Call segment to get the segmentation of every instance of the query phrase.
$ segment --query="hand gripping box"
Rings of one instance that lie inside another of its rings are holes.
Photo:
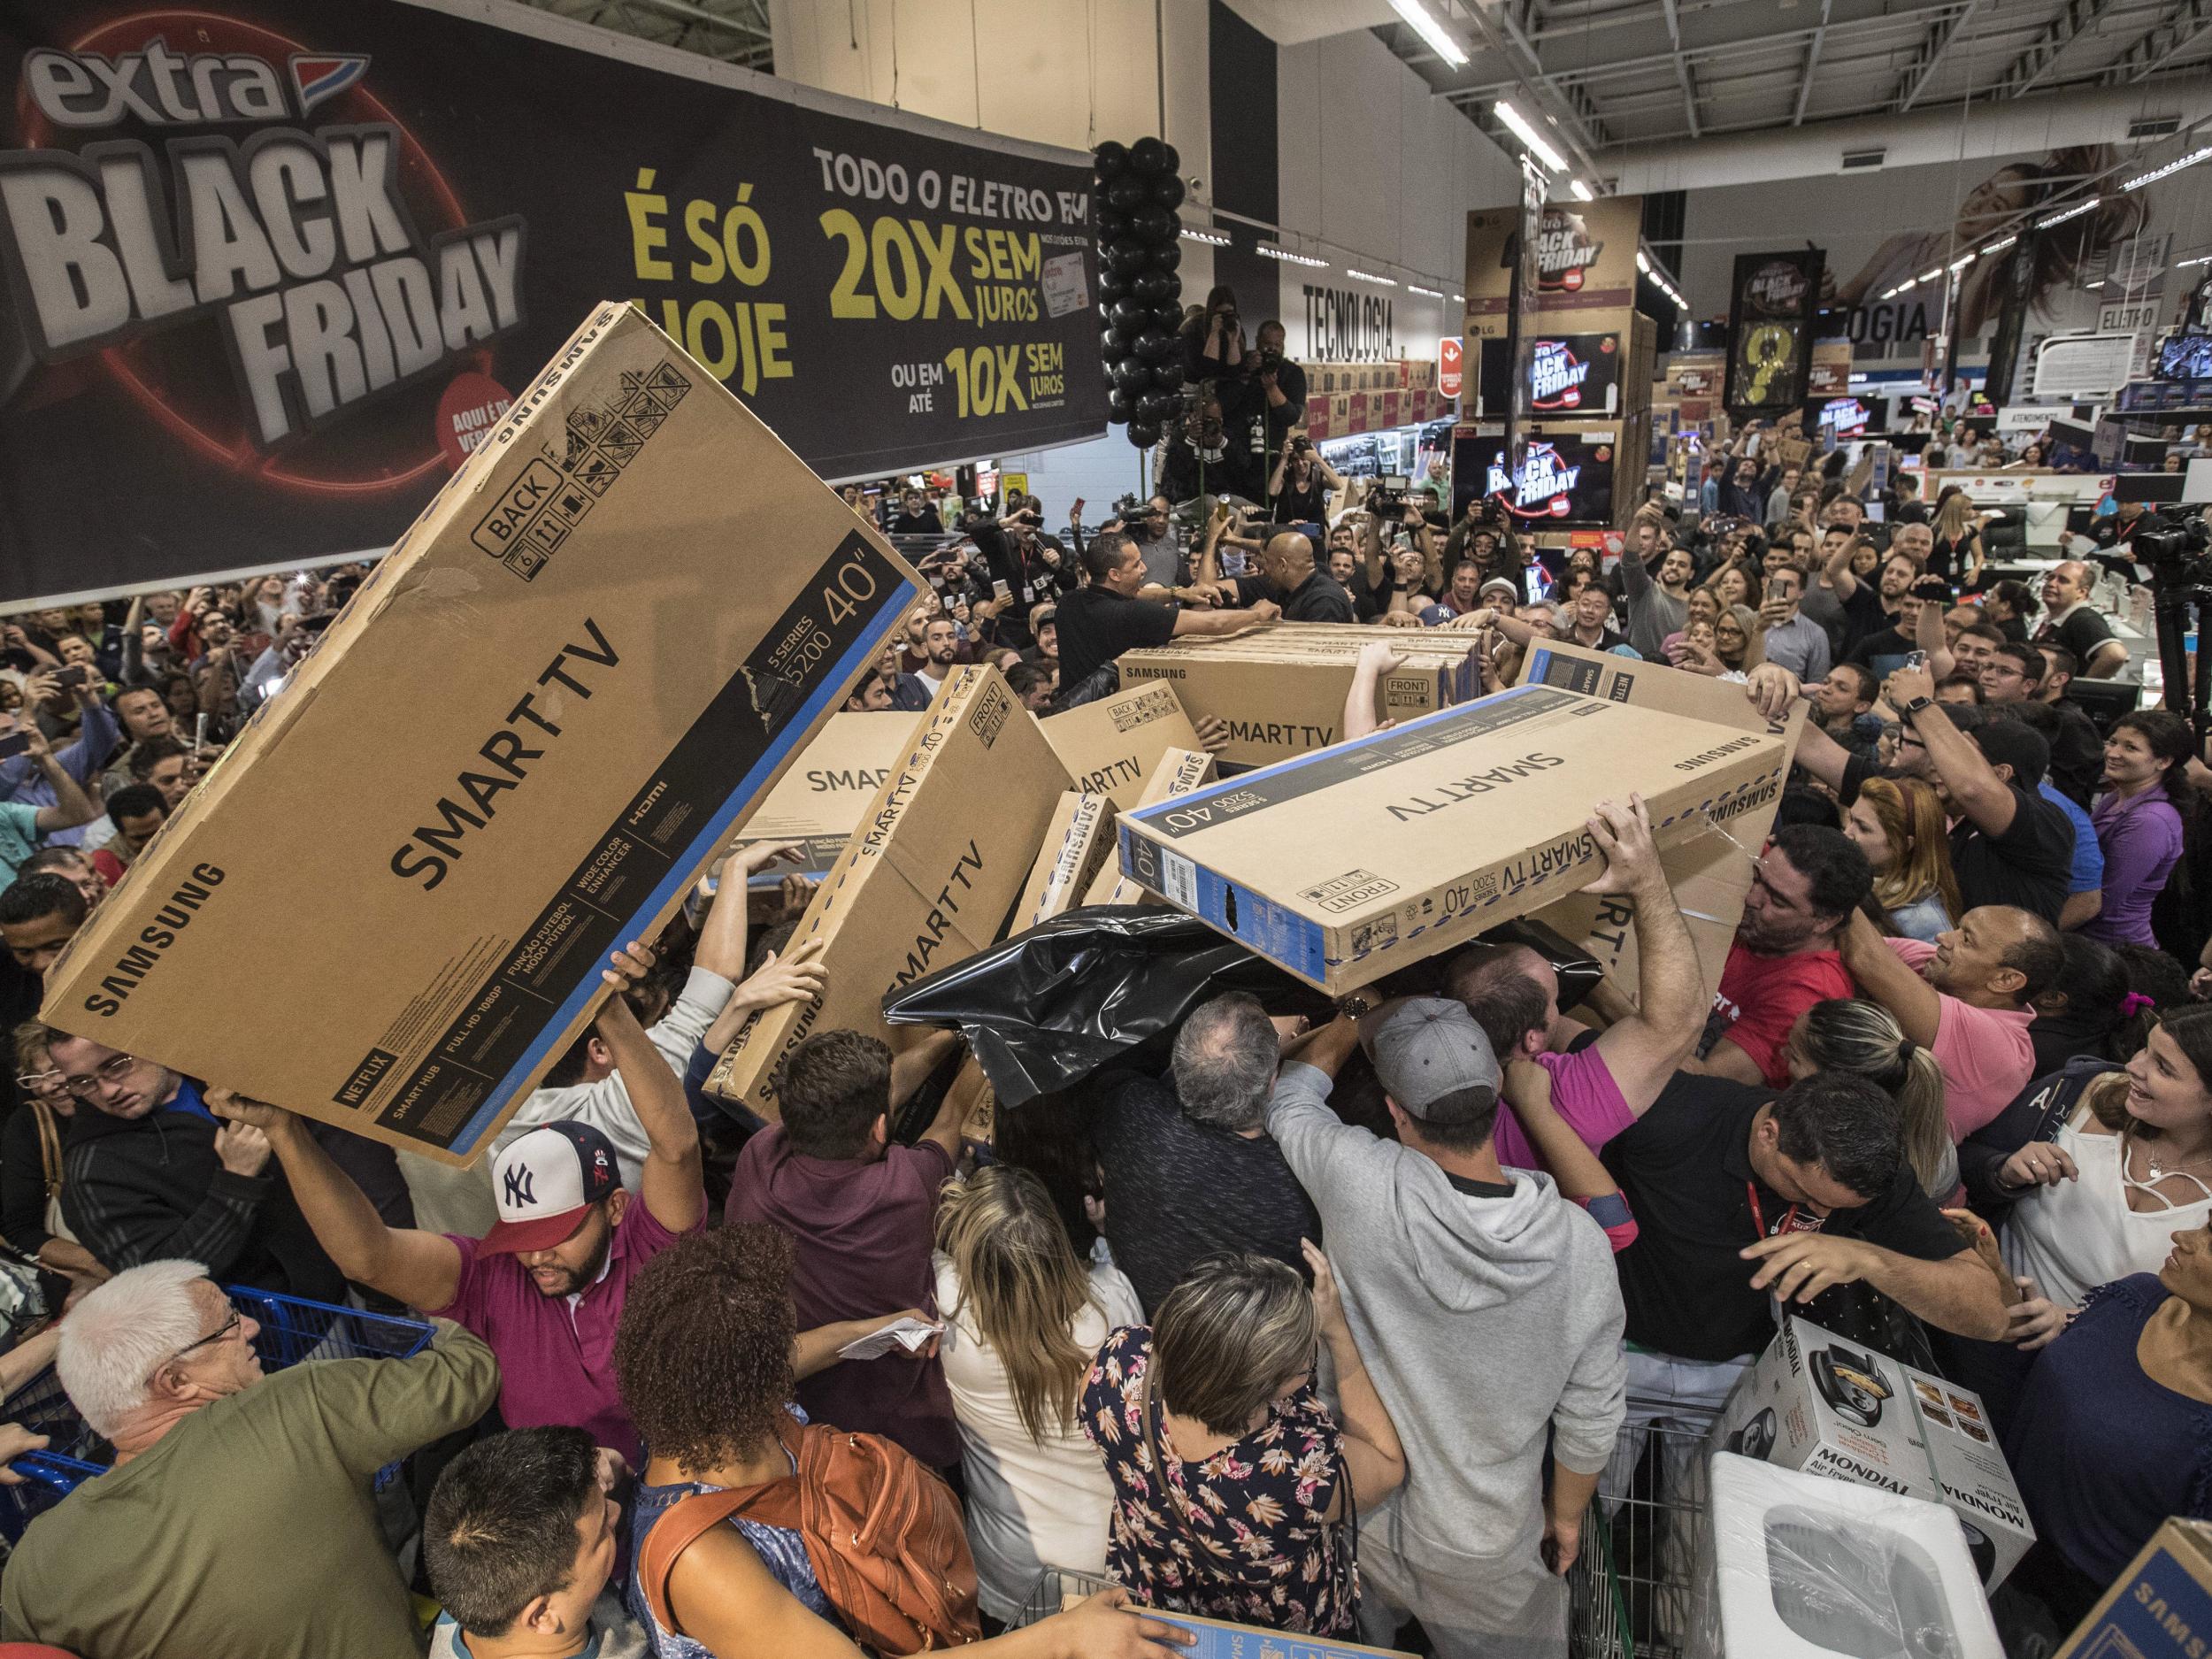
[[[1781,740],[1541,686],[1509,690],[1120,816],[1120,869],[1143,886],[1319,988],[1338,994],[1455,945],[1597,879],[1604,859],[1585,826],[1598,797],[1644,795],[1662,849],[1778,787],[1787,762]]]
[[[471,1159],[592,1018],[611,949],[652,935],[876,656],[921,585],[914,573],[738,401],[633,306],[603,304],[462,465],[48,972],[42,1018],[63,1029],[449,1164]]]
[[[1810,706],[1800,699],[1782,718],[1770,720],[1759,712],[1741,686],[1681,672],[1670,666],[1593,651],[1571,643],[1544,642],[1531,649],[1523,663],[1521,683],[1550,686],[1649,710],[1778,737],[1793,757]],[[1662,861],[1692,937],[1707,991],[1717,988],[1749,889],[1754,859],[1764,845],[1780,801],[1778,793],[1740,800],[1736,812],[1663,851]],[[1542,919],[1590,953],[1632,1002],[1637,991],[1638,951],[1632,910],[1622,897],[1577,894],[1538,912]]]
[[[1163,647],[1125,651],[1118,660],[1125,687],[1164,681],[1173,687],[1192,720],[1217,717],[1228,726],[1228,741],[1217,758],[1235,765],[1261,765],[1284,760],[1338,742],[1357,659],[1363,645],[1383,640],[1408,660],[1378,683],[1378,718],[1407,718],[1473,700],[1482,693],[1474,635],[1450,630],[1389,630],[1338,625],[1278,623],[1221,638],[1181,640]]]
[[[774,888],[792,872],[818,879],[829,871],[894,766],[909,753],[924,716],[908,712],[835,712],[762,803],[740,826],[739,844],[780,841],[803,842],[804,856],[797,865],[778,862],[756,872],[749,884],[756,888]]]
[[[851,1028],[876,1036],[898,1050],[927,1034],[922,1026],[887,1027],[879,1010],[887,992],[966,957],[998,939],[1070,781],[1042,733],[994,667],[956,668],[941,686],[909,752],[892,772],[803,917],[791,944],[825,941],[827,987],[821,998],[765,1010],[749,1020],[709,1077],[709,1089],[772,1119],[779,1116],[775,1069],[792,1048],[817,1029]]]

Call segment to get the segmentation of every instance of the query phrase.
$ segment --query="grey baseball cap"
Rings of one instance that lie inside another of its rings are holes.
[[[1475,1087],[1487,1087],[1494,1094],[1502,1084],[1502,1071],[1489,1041],[1463,1003],[1444,998],[1416,997],[1396,1004],[1376,1016],[1365,1036],[1378,1077],[1389,1097],[1402,1110],[1417,1118],[1442,1098]]]

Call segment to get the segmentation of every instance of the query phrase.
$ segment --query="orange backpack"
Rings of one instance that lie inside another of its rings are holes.
[[[781,1432],[796,1464],[796,1474],[754,1487],[691,1494],[670,1508],[652,1528],[640,1554],[639,1578],[652,1612],[664,1630],[680,1632],[667,1600],[669,1575],[684,1549],[711,1529],[735,1517],[799,1532],[823,1594],[857,1641],[886,1655],[903,1655],[976,1641],[980,1635],[975,1571],[957,1500],[941,1479],[896,1443],[879,1436],[789,1422]]]

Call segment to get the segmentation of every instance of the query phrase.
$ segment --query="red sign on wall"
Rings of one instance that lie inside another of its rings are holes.
[[[1440,338],[1439,356],[1438,389],[1446,398],[1455,398],[1460,396],[1462,380],[1463,342],[1459,337],[1448,336]]]

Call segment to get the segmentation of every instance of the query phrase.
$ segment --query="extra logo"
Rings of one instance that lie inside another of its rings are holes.
[[[1573,510],[1573,494],[1583,470],[1581,465],[1568,465],[1553,444],[1538,442],[1529,444],[1519,475],[1509,475],[1502,453],[1494,459],[1488,470],[1488,492],[1502,499],[1509,512],[1519,518],[1568,518]],[[1600,449],[1593,457],[1601,462],[1610,458],[1609,446]]]
[[[1794,317],[1801,312],[1809,286],[1807,276],[1797,264],[1776,259],[1758,267],[1746,284],[1743,295],[1748,307],[1758,314],[1771,317]]]
[[[1589,374],[1591,365],[1578,360],[1565,342],[1540,341],[1535,342],[1530,374],[1532,403],[1538,411],[1578,408],[1582,401],[1582,388]]]
[[[535,1205],[534,1172],[525,1165],[517,1164],[507,1171],[504,1177],[503,1203],[510,1208],[532,1207]]]
[[[41,47],[24,55],[14,148],[0,151],[0,249],[27,350],[47,363],[100,354],[102,367],[185,442],[242,471],[313,490],[398,489],[455,464],[507,399],[490,376],[488,343],[521,326],[525,226],[518,217],[469,222],[435,160],[370,91],[368,55],[321,49],[216,12],[155,9],[95,27],[66,48]],[[380,423],[383,435],[314,443],[314,435],[365,402],[410,396],[419,420]],[[217,350],[231,365],[229,377],[207,373]]]

